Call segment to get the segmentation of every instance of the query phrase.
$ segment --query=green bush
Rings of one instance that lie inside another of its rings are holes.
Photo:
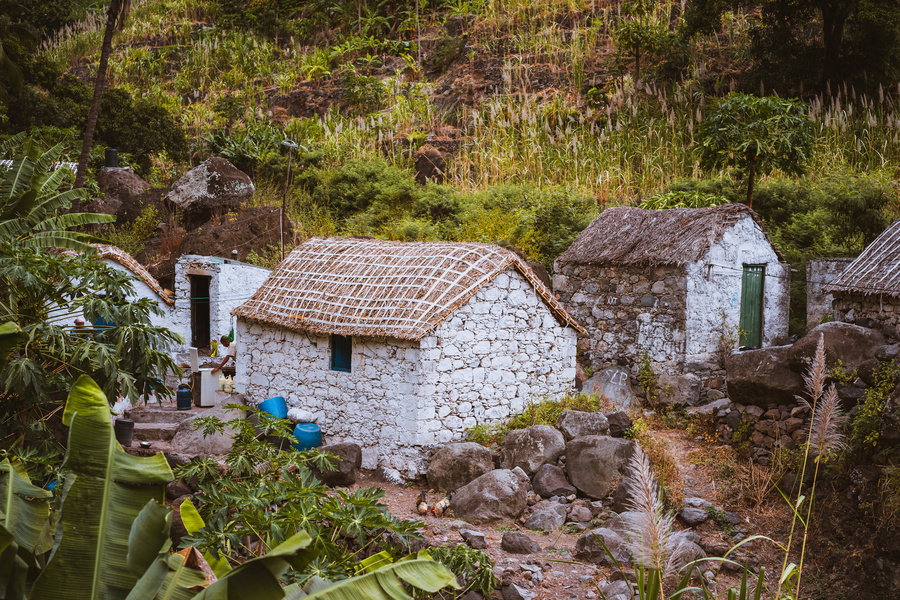
[[[366,76],[358,76],[354,74],[344,75],[344,97],[357,113],[364,115],[381,110],[385,105],[385,92],[383,84],[378,78]]]
[[[368,211],[371,217],[368,222],[368,226],[376,226],[391,215],[410,208],[419,195],[420,189],[409,172],[400,169],[381,159],[351,161],[334,170],[323,174],[321,183],[313,192],[313,198],[318,204],[328,207],[335,219],[342,222],[356,214]]]

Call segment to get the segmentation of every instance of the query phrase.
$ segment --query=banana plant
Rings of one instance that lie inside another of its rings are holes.
[[[31,600],[104,600],[125,599],[139,579],[127,566],[128,540],[135,519],[149,501],[164,502],[164,485],[174,478],[163,454],[145,458],[128,455],[115,440],[106,396],[91,378],[82,375],[72,387],[63,416],[63,423],[70,426],[69,441],[64,466],[66,474],[62,487],[62,505],[51,559],[34,584],[30,596]]]

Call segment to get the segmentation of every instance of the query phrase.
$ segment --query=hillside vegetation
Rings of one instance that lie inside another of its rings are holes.
[[[287,208],[299,235],[364,234],[403,240],[451,239],[506,243],[548,266],[598,211],[613,205],[679,206],[743,200],[748,174],[738,165],[710,167],[700,158],[701,126],[728,92],[798,98],[811,124],[812,146],[793,170],[778,164],[755,185],[754,202],[786,256],[799,267],[809,256],[857,254],[897,214],[900,141],[900,8],[888,0],[842,3],[836,16],[808,0],[791,3],[790,11],[774,1],[691,0],[683,2],[627,0],[420,0],[340,2],[329,0],[134,0],[123,30],[116,34],[91,162],[99,167],[105,146],[117,147],[124,162],[157,186],[167,184],[209,156],[221,155],[251,175],[258,186],[255,205],[279,205],[288,173],[288,138],[299,145],[292,158]],[[47,144],[65,141],[75,161],[91,97],[107,2],[52,0],[30,9],[13,0],[4,0],[3,45],[22,79],[5,95],[0,127],[8,135],[27,129]],[[416,158],[436,165],[427,184],[415,182]]]

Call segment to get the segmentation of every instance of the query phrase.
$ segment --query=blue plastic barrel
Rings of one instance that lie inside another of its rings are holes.
[[[277,418],[287,418],[287,407],[285,399],[282,397],[272,397],[259,404],[258,409],[263,412],[265,412]]]
[[[294,448],[301,451],[321,446],[322,442],[322,437],[320,429],[316,423],[298,423],[294,430],[294,436],[297,440],[293,445]]]
[[[177,410],[191,410],[192,394],[190,387],[185,383],[180,384],[176,393],[176,406]]]

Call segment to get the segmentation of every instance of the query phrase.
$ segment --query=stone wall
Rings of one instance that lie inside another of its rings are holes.
[[[833,294],[824,292],[823,287],[841,274],[854,259],[850,258],[819,258],[808,261],[806,270],[807,304],[807,329],[812,329],[821,323],[826,316],[832,313]]]
[[[228,334],[234,323],[231,316],[231,311],[251,297],[270,274],[270,270],[228,259],[191,255],[184,255],[177,261],[175,276],[175,304],[170,329],[179,333],[185,338],[186,344],[180,351],[184,351],[191,343],[190,282],[187,276],[193,274],[210,276],[210,325],[211,337],[216,340],[222,335]]]
[[[563,304],[589,332],[586,336],[580,336],[578,346],[584,358],[584,363],[596,369],[622,361],[630,366],[638,361],[642,353],[646,351],[655,367],[662,372],[679,373],[683,367],[686,337],[685,332],[687,279],[684,268],[672,266],[642,267],[621,267],[573,264],[557,264],[552,286]]]
[[[363,447],[363,468],[382,465],[400,470],[407,478],[424,474],[425,460],[435,445],[463,438],[465,430],[479,423],[500,421],[538,397],[565,392],[574,386],[576,339],[574,330],[561,326],[531,286],[518,272],[511,270],[497,276],[420,342],[353,337],[351,373],[330,370],[330,337],[288,331],[239,320],[237,330],[242,347],[237,363],[236,389],[255,403],[273,396],[285,396],[289,405],[312,410],[329,442],[353,441]]]
[[[868,295],[840,293],[835,293],[832,304],[834,320],[854,324],[879,330],[891,340],[900,340],[900,298],[883,295]]]
[[[572,390],[574,385],[577,332],[561,325],[527,280],[516,270],[510,269],[479,290],[468,302],[440,325],[433,335],[421,340],[423,381],[419,418],[425,425],[419,432],[418,443],[428,445],[462,439],[462,431],[479,423],[499,422],[520,411],[531,400]]]

